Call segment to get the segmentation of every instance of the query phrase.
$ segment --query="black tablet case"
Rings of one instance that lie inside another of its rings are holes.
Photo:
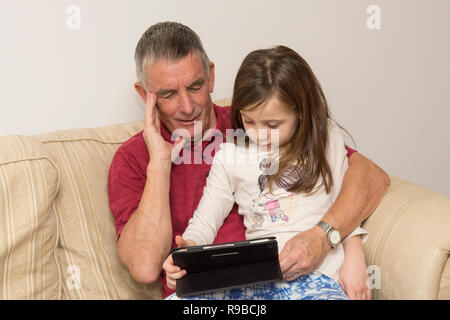
[[[183,247],[174,249],[173,255],[174,264],[179,266],[187,271],[186,275],[177,281],[176,286],[176,292],[179,297],[183,297],[213,290],[281,280],[282,276],[278,259],[278,247],[275,237],[264,238],[242,241],[207,245],[203,246]]]

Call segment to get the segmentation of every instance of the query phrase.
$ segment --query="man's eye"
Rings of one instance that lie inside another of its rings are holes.
[[[173,93],[168,93],[170,94],[163,95],[162,98],[167,99],[171,98],[173,95]]]
[[[201,86],[197,86],[199,87],[190,87],[189,90],[192,91],[196,91],[200,90]]]

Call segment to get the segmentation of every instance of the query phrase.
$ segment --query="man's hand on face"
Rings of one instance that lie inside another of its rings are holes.
[[[147,97],[145,111],[145,122],[143,135],[150,157],[150,161],[173,162],[177,158],[187,139],[180,137],[172,144],[164,139],[161,134],[159,112],[156,104],[157,98],[154,93],[148,92]]]
[[[299,276],[309,274],[317,268],[323,260],[328,252],[331,248],[328,244],[323,232],[320,228],[314,227],[306,231],[299,233],[288,241],[286,243],[279,256],[280,267],[283,274],[283,279],[288,281],[298,278]]]

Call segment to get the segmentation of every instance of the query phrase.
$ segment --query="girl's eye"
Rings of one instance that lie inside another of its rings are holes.
[[[278,124],[274,125],[272,125],[268,124],[267,126],[272,129],[274,129],[278,128],[279,125]]]

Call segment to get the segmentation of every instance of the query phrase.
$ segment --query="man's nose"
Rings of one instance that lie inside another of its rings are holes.
[[[178,107],[179,111],[185,114],[192,114],[194,107],[190,97],[188,93],[187,95],[187,92],[183,92],[179,94],[179,96]]]

